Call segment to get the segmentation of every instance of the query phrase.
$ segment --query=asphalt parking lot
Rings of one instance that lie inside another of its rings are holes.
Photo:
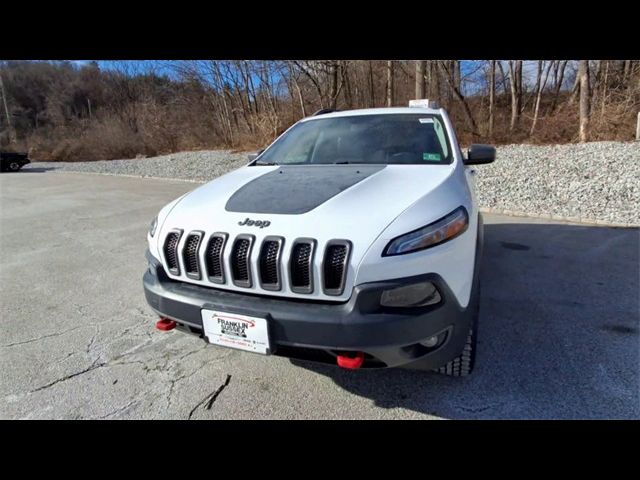
[[[482,291],[477,368],[472,376],[460,379],[403,370],[349,371],[207,346],[202,340],[175,331],[164,333],[154,329],[155,317],[144,301],[141,280],[145,267],[145,237],[149,222],[164,204],[196,186],[189,182],[53,172],[36,170],[0,175],[0,332],[0,418],[74,418],[276,419],[356,418],[381,419],[640,418],[639,264],[640,236],[638,229],[566,224],[537,219],[485,215],[485,254],[482,270]]]

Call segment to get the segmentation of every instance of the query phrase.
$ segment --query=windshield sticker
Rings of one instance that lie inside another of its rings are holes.
[[[419,122],[423,124],[433,124],[434,122],[432,118],[419,118]]]
[[[423,160],[426,161],[440,161],[441,159],[441,155],[436,153],[423,153]]]

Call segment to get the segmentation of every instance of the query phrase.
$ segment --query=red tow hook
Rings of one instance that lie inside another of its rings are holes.
[[[167,331],[171,330],[175,328],[177,324],[176,321],[171,320],[166,318],[162,318],[156,322],[156,328],[159,330],[163,331]]]
[[[351,357],[346,355],[337,355],[337,363],[339,367],[347,369],[359,369],[363,365],[364,361],[364,352],[355,352],[355,357]]]

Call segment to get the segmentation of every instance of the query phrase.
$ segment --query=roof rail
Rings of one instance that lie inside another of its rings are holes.
[[[325,109],[321,109],[312,114],[311,116],[316,116],[334,112],[340,111],[340,110],[328,108],[323,108]]]

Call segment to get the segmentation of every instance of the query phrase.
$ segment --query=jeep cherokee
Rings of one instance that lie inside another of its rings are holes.
[[[467,165],[493,162],[496,149],[485,145],[472,145],[464,158],[447,112],[427,100],[412,101],[409,107],[320,112],[294,124],[246,166],[215,179],[166,205],[152,222],[148,234],[148,267],[143,280],[146,300],[160,317],[156,327],[162,330],[179,329],[199,336],[212,344],[254,352],[331,363],[347,369],[397,367],[436,371],[453,376],[469,375],[474,365],[479,303],[479,268],[482,244],[482,221],[474,195],[474,171]]]

